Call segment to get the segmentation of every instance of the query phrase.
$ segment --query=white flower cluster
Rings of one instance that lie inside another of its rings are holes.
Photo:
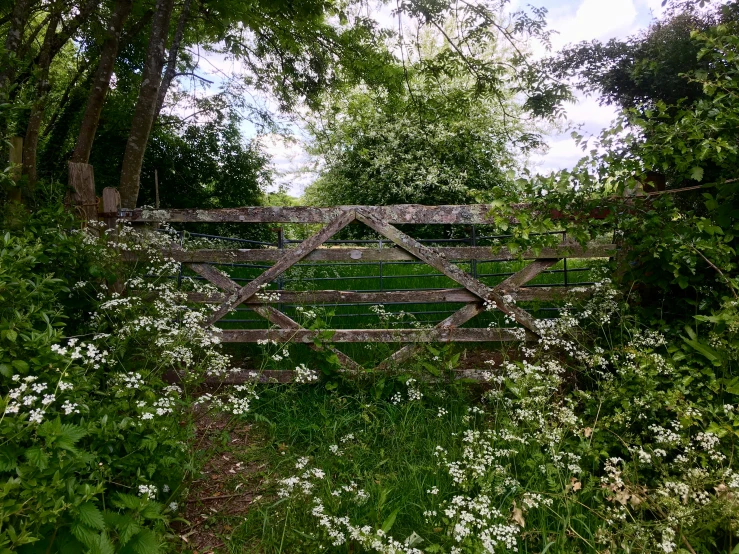
[[[270,291],[266,288],[270,285],[267,283],[260,285],[259,291],[255,295],[256,299],[264,303],[274,303],[279,302],[280,298],[280,293],[276,291]]]
[[[315,310],[307,309],[301,306],[297,306],[294,310],[298,313],[304,318],[309,321],[317,318],[318,314]]]
[[[25,377],[16,374],[11,378],[17,385],[10,389],[5,400],[5,406],[3,417],[10,414],[21,417],[27,414],[29,423],[38,424],[42,423],[47,412],[54,409],[54,404],[59,400],[57,394],[61,391],[71,390],[72,386],[68,383],[61,381],[52,393],[48,383],[39,381],[37,376],[30,375]],[[63,404],[59,408],[66,416],[75,413],[79,413],[78,404],[65,399]]]
[[[99,350],[97,346],[91,342],[87,343],[78,343],[78,338],[69,338],[66,347],[57,344],[51,345],[51,350],[57,354],[68,358],[72,360],[78,360],[82,363],[99,370],[102,365],[108,361],[109,353],[104,350]]]
[[[486,494],[473,497],[458,495],[451,499],[443,510],[444,515],[452,522],[452,536],[457,543],[471,547],[473,550],[492,554],[497,551],[518,552],[518,539],[521,529],[515,522],[509,523],[501,512],[493,506],[490,498]]]
[[[300,384],[304,384],[313,382],[317,381],[319,377],[317,372],[308,368],[305,364],[302,363],[295,367],[294,374],[294,382]]]
[[[158,493],[158,489],[155,485],[147,484],[142,484],[144,485],[139,485],[138,490],[138,495],[146,498],[150,500],[155,500]]]
[[[387,535],[380,529],[374,529],[370,526],[356,526],[352,524],[349,518],[345,516],[340,517],[329,515],[320,499],[314,499],[314,504],[311,514],[318,520],[318,524],[328,536],[332,546],[339,546],[345,544],[349,539],[357,542],[366,550],[383,554],[423,554],[422,551],[408,544],[403,544]]]

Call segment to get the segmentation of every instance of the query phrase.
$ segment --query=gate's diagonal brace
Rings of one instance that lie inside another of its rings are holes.
[[[553,259],[537,259],[519,271],[510,276],[493,288],[501,294],[506,294],[511,292],[515,292],[524,284],[530,281],[547,269],[559,262],[561,258]]]
[[[539,333],[535,318],[526,311],[504,300],[503,295],[491,288],[442,257],[430,248],[425,246],[392,225],[382,221],[372,214],[362,209],[356,209],[356,218],[387,238],[422,261],[460,284],[483,300],[494,302],[497,308],[514,319],[524,327],[538,336]]]
[[[239,290],[238,284],[212,266],[205,264],[188,264],[192,270],[210,282],[228,293],[234,293]],[[281,312],[271,306],[251,305],[251,309],[272,323],[283,329],[304,329],[301,325],[288,316]],[[363,368],[351,358],[339,350],[332,346],[327,346],[327,349],[336,355],[343,367],[352,371],[363,371]],[[307,345],[314,350],[320,350],[320,347],[314,344]]]
[[[284,329],[291,329],[300,330],[305,328],[300,324],[281,312],[271,306],[253,306],[250,308],[269,321]],[[357,363],[350,357],[333,346],[327,345],[325,348],[336,355],[343,368],[355,372],[360,372],[364,371],[363,367]],[[324,347],[311,343],[307,345],[314,350],[319,351]]]
[[[484,311],[484,306],[480,301],[467,304],[457,311],[436,325],[435,328],[454,327],[458,327],[465,323],[483,311]],[[373,370],[377,371],[386,369],[390,366],[398,364],[412,357],[421,347],[419,344],[408,344],[400,349],[377,365]]]
[[[245,300],[253,295],[264,285],[272,281],[285,271],[298,262],[355,219],[355,211],[347,210],[340,215],[316,234],[301,243],[294,249],[288,250],[280,260],[256,278],[229,296],[226,300],[214,313],[208,322],[210,326],[219,320]]]

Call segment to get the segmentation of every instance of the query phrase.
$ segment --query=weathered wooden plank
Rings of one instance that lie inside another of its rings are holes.
[[[397,224],[489,224],[493,222],[493,206],[484,204],[472,205],[452,205],[430,206],[414,204],[406,205],[378,206],[296,207],[252,207],[209,209],[162,209],[158,210],[144,209],[133,210],[128,216],[122,219],[145,222],[231,222],[254,223],[330,223],[342,213],[360,208],[389,223]],[[525,205],[513,205],[514,209]]]
[[[374,342],[467,342],[512,341],[521,340],[521,330],[513,328],[449,328],[415,329],[344,329],[332,330],[333,334],[328,341],[336,343],[351,342],[355,343]],[[289,329],[261,329],[259,330],[223,330],[221,339],[225,342],[256,342],[262,340],[274,340],[278,342],[310,343],[319,338],[325,338],[326,330]]]
[[[556,264],[560,260],[552,259],[547,259],[543,260],[536,260],[514,274],[507,278],[496,286],[495,290],[503,294],[507,294],[510,290],[516,290],[521,286],[530,281],[547,269]]]
[[[207,280],[212,284],[220,288],[228,293],[234,293],[239,290],[239,286],[226,275],[211,265],[203,264],[188,264],[188,267],[196,273]],[[222,295],[224,299],[225,302],[225,296]]]
[[[236,292],[229,296],[223,304],[218,308],[210,319],[208,324],[213,324],[246,299],[253,295],[265,284],[269,283],[290,267],[301,260],[309,253],[322,244],[347,225],[355,220],[355,213],[351,211],[343,211],[330,223],[325,226],[322,230],[303,242],[270,268]]]
[[[481,299],[495,302],[496,307],[513,318],[519,323],[532,332],[538,334],[538,330],[535,319],[526,311],[504,300],[503,296],[496,291],[481,282],[455,265],[444,259],[430,249],[391,225],[380,220],[372,214],[361,210],[357,210],[356,218],[409,252],[463,286],[480,297]]]
[[[359,292],[328,290],[306,291],[270,291],[271,300],[266,301],[253,296],[243,302],[244,305],[261,304],[298,304],[309,305],[355,303],[377,304],[398,303],[418,304],[423,303],[462,303],[477,301],[479,297],[465,288],[422,291]],[[569,296],[576,298],[583,298],[592,295],[592,288],[574,286],[570,288],[562,287],[525,287],[507,292],[518,302],[560,300]],[[191,301],[205,303],[221,303],[226,299],[226,295],[191,292],[187,292],[188,297]],[[141,296],[149,293],[140,291]],[[133,291],[138,295],[139,291]]]
[[[260,383],[264,384],[275,383],[293,383],[295,372],[291,370],[242,370],[237,372],[231,372],[223,377],[209,377],[205,379],[205,385],[231,385],[249,383]],[[456,380],[469,380],[481,382],[487,382],[496,372],[490,369],[461,369],[452,371],[452,378]],[[420,380],[431,382],[448,380],[446,376],[436,377],[430,374],[425,374],[418,377]],[[172,379],[172,382],[178,382],[178,379]]]
[[[81,218],[87,221],[96,221],[98,212],[98,201],[95,192],[95,186],[93,166],[89,164],[84,163],[68,162],[68,182],[73,192],[72,197],[76,212]]]
[[[526,259],[596,258],[613,256],[616,250],[616,245],[593,244],[584,249],[578,245],[568,246],[563,245],[553,248],[545,248],[540,251],[529,250],[521,254],[511,252],[505,248],[494,251],[488,247],[429,247],[438,255],[448,260],[459,261],[479,260],[500,261],[509,261],[521,258]],[[225,263],[276,262],[290,253],[292,249],[280,250],[274,248],[226,250],[205,249],[188,251],[176,247],[162,251],[163,255],[176,261],[187,263]],[[318,248],[306,256],[304,261],[349,262],[409,261],[416,260],[415,256],[400,248],[338,248]],[[124,261],[137,261],[142,254],[134,252],[122,252],[121,256]]]
[[[248,383],[260,383],[264,384],[275,383],[288,383],[293,382],[295,373],[291,370],[245,370],[237,372],[233,372],[221,378],[217,377],[210,377],[205,380],[205,385],[232,385]],[[451,375],[453,380],[468,380],[480,382],[488,382],[497,373],[489,369],[461,369],[452,371]],[[425,374],[417,376],[421,381],[428,382],[435,382],[448,380],[447,376],[437,377],[430,374]]]
[[[293,381],[295,373],[293,370],[242,370],[238,372],[230,372],[226,375],[222,377],[209,377],[205,379],[205,384],[210,385],[229,385],[249,383],[260,383],[264,384],[275,383],[289,383]]]
[[[327,290],[311,291],[270,291],[271,298],[267,301],[253,296],[243,302],[244,306],[271,304],[295,304],[310,305],[350,303],[355,304],[375,304],[398,303],[414,304],[431,303],[463,303],[476,301],[480,297],[463,288],[426,291],[359,292]],[[568,297],[579,298],[589,297],[593,291],[592,287],[584,286],[561,287],[525,287],[508,292],[516,302],[563,300]],[[188,299],[193,302],[219,304],[225,301],[226,295],[219,293],[186,292]],[[148,291],[131,290],[130,294],[147,298],[155,298],[155,294]]]

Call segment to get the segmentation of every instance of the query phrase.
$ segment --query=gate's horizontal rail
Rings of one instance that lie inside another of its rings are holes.
[[[354,343],[379,342],[410,342],[414,343],[429,342],[478,342],[501,341],[520,341],[523,335],[531,338],[531,334],[522,329],[510,328],[433,328],[431,329],[342,329],[327,331],[323,330],[291,329],[233,330],[222,330],[222,338],[223,342],[254,342],[272,340],[279,342],[312,343],[321,339],[333,343],[349,342]]]
[[[565,245],[549,248],[544,248],[539,251],[528,250],[523,253],[514,253],[506,248],[493,252],[490,247],[444,247],[432,248],[433,251],[448,260],[461,261],[473,260],[484,261],[509,261],[522,257],[526,259],[595,258],[610,257],[616,252],[616,244],[589,244],[586,249],[578,245]],[[236,263],[261,261],[276,262],[293,250],[266,249],[232,249],[228,250],[206,249],[188,251],[176,249],[164,249],[163,254],[176,261],[187,263]],[[319,248],[307,255],[303,260],[334,262],[368,261],[372,262],[413,261],[417,259],[406,251],[399,248]],[[122,252],[122,260],[127,261],[137,261],[141,255],[135,252]]]
[[[174,222],[230,222],[253,223],[328,223],[334,220],[342,213],[360,208],[391,224],[490,224],[494,223],[492,215],[493,206],[484,204],[472,205],[451,205],[431,206],[411,204],[407,205],[375,206],[297,207],[254,207],[207,209],[137,209],[127,213],[123,211],[119,220],[153,223]],[[513,205],[514,208],[523,206]]]
[[[295,370],[244,370],[236,372],[231,372],[221,377],[212,376],[206,378],[205,385],[231,385],[255,382],[260,383],[289,383],[295,380],[296,374]],[[418,377],[422,381],[434,382],[447,380],[449,378],[456,380],[469,380],[481,382],[486,382],[490,380],[492,373],[490,369],[457,369],[438,377],[430,374],[425,374]],[[345,371],[355,376],[364,374],[365,371]],[[182,379],[177,375],[173,375],[170,381],[176,383]],[[366,375],[372,375],[371,371],[366,371]]]
[[[305,305],[318,304],[356,304],[441,303],[473,302],[479,300],[478,296],[463,288],[452,289],[362,292],[330,290],[298,291],[280,291],[270,290],[263,295],[254,295],[245,301],[244,305],[277,304],[301,304]],[[534,288],[522,288],[509,293],[516,302],[560,300],[569,296],[582,297],[588,296],[593,290],[588,287],[538,287]],[[191,301],[203,303],[222,303],[227,295],[189,292],[188,297]],[[147,295],[147,291],[141,291],[140,295]]]

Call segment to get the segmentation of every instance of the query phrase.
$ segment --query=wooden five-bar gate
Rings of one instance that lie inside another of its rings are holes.
[[[513,253],[504,248],[493,251],[486,246],[440,247],[426,246],[399,229],[396,225],[421,224],[492,224],[492,208],[487,205],[451,205],[445,206],[397,205],[393,206],[288,207],[252,207],[225,209],[189,210],[185,209],[120,211],[119,220],[143,223],[293,223],[324,224],[321,230],[292,248],[213,249],[185,250],[174,244],[166,254],[223,291],[220,295],[192,294],[193,300],[218,304],[208,323],[215,324],[243,304],[273,324],[272,329],[224,329],[224,342],[254,342],[266,340],[303,343],[313,348],[324,348],[313,342],[327,332],[306,329],[274,306],[286,303],[311,305],[353,303],[464,303],[463,307],[430,329],[331,329],[331,342],[388,342],[408,343],[374,368],[385,369],[410,358],[422,342],[475,342],[535,339],[540,332],[536,318],[520,306],[519,302],[557,300],[563,292],[552,287],[529,288],[523,286],[564,258],[600,258],[613,256],[615,249],[613,244],[590,245],[584,249],[575,243],[565,243],[535,252]],[[459,284],[459,288],[437,290],[360,292],[333,290],[293,291],[274,291],[264,294],[264,288],[302,260],[323,262],[390,261],[413,260],[423,262]],[[489,286],[454,263],[481,260],[508,261],[521,257],[533,261],[495,286]],[[396,247],[383,249],[360,247],[338,248],[322,247],[330,238],[355,221],[363,224],[394,243]],[[242,287],[212,264],[270,262],[272,266]],[[466,328],[461,326],[485,310],[499,310],[519,326],[504,328]],[[325,346],[335,353],[346,371],[365,370],[347,355],[331,346]]]

